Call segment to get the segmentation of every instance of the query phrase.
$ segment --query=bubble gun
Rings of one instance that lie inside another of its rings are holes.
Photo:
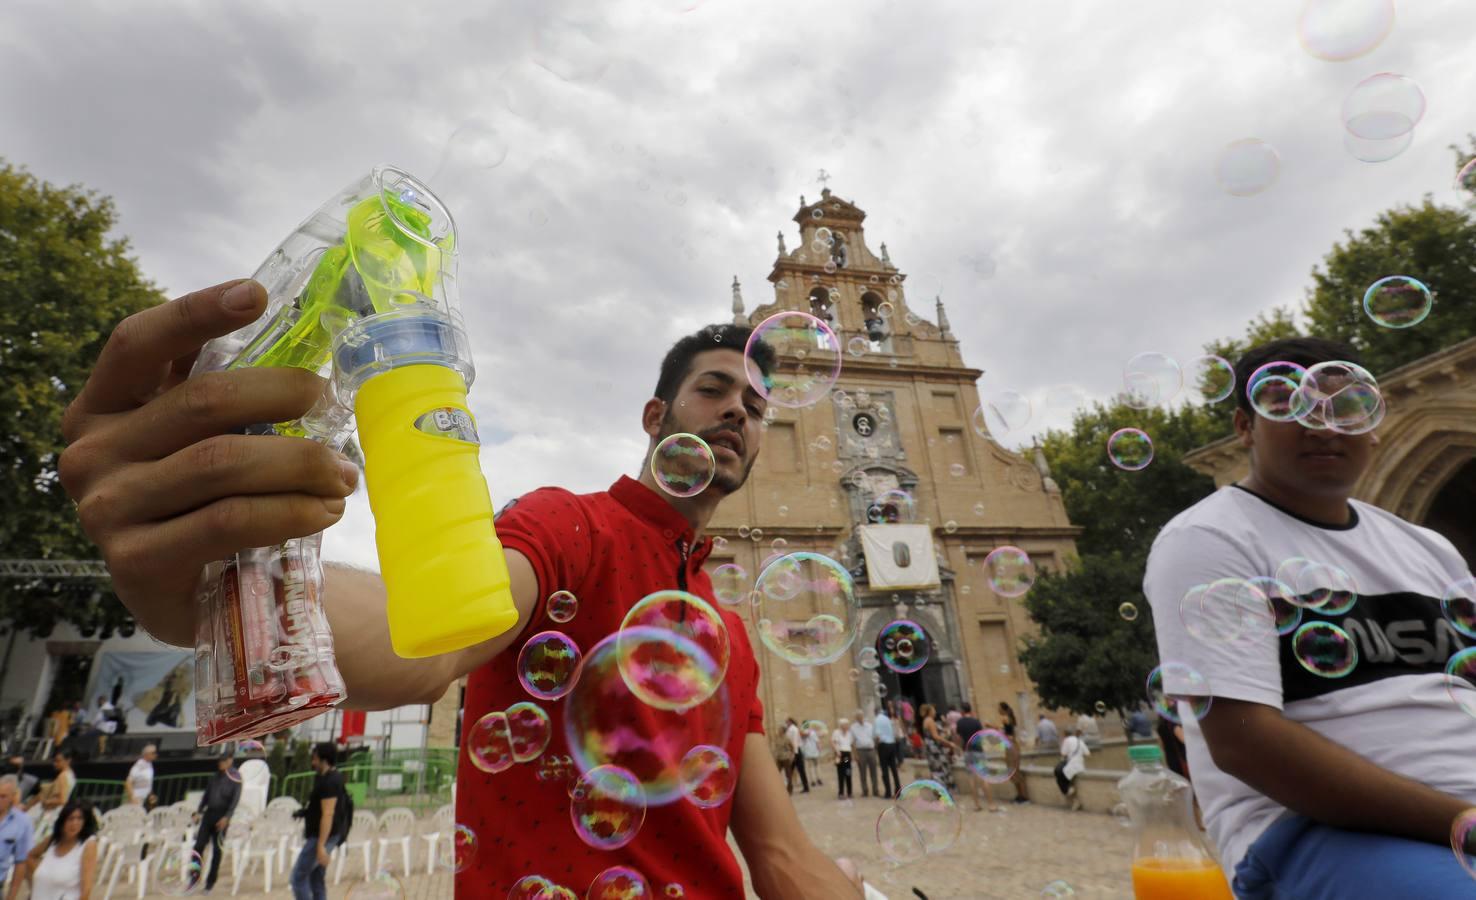
[[[475,374],[457,293],[455,226],[450,213],[422,182],[392,167],[380,167],[324,204],[279,246],[252,276],[268,291],[268,308],[257,321],[204,345],[190,375],[249,367],[288,366],[311,370],[327,380],[314,408],[297,421],[251,425],[245,433],[301,436],[341,451],[356,429],[364,460],[365,485],[376,522],[376,547],[388,598],[387,615],[393,649],[404,658],[452,652],[502,633],[516,624],[505,557],[494,530],[492,502],[478,462],[478,430],[465,398]],[[273,546],[246,549],[203,568],[196,590],[196,729],[202,745],[260,736],[314,717],[346,697],[322,601],[321,532]]]

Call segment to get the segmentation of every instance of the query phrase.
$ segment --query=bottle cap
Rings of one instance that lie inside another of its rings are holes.
[[[1162,762],[1164,758],[1161,748],[1155,744],[1140,744],[1129,747],[1128,752],[1130,761],[1135,764],[1144,763]]]

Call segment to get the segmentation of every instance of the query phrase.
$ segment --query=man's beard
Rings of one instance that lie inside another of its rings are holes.
[[[708,489],[716,489],[726,496],[734,493],[744,485],[756,460],[756,457],[747,461],[740,475],[736,477],[724,474],[722,467],[718,464],[714,453],[715,475]],[[670,408],[663,420],[658,442],[673,434],[684,433],[695,433],[679,427]]]

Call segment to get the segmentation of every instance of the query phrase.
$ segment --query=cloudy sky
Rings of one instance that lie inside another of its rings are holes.
[[[479,358],[472,398],[496,502],[548,482],[591,491],[637,468],[645,444],[637,422],[662,353],[678,336],[729,316],[729,283],[736,274],[752,307],[766,299],[778,228],[791,238],[798,195],[817,196],[822,167],[834,191],[868,210],[867,235],[907,274],[910,308],[931,320],[933,294],[942,294],[967,361],[987,371],[980,388],[1042,394],[1061,383],[1102,398],[1120,388],[1122,363],[1145,349],[1191,359],[1205,341],[1238,333],[1256,312],[1301,299],[1311,269],[1343,231],[1426,193],[1453,203],[1451,145],[1476,128],[1468,37],[1476,31],[1476,6],[1457,0],[1401,3],[1396,28],[1372,53],[1346,63],[1317,60],[1299,44],[1294,0],[1178,0],[799,4],[769,0],[645,0],[601,4],[556,0],[473,3],[117,3],[11,0],[0,12],[0,155],[53,182],[80,183],[113,196],[144,271],[171,294],[246,274],[316,205],[378,163],[391,162],[432,180],[461,225],[463,305]],[[1403,73],[1421,84],[1429,106],[1406,153],[1374,166],[1346,152],[1339,108],[1355,83],[1382,70]],[[1230,197],[1214,179],[1215,160],[1230,141],[1261,137],[1280,152],[1279,180],[1255,197]],[[328,555],[373,564],[372,525],[362,491],[328,539]]]

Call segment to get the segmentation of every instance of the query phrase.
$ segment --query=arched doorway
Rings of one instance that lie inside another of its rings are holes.
[[[1472,458],[1450,476],[1435,492],[1422,524],[1440,533],[1452,542],[1465,559],[1469,568],[1476,569],[1476,520],[1473,520],[1472,510],[1476,508],[1476,458]]]

